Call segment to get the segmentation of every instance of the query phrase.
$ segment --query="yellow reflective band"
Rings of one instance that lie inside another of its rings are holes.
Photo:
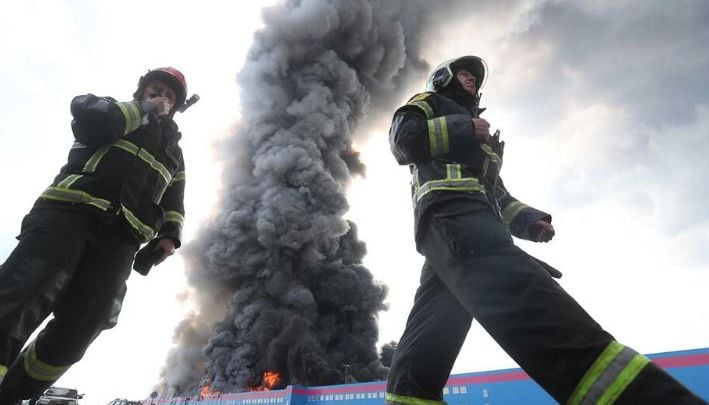
[[[443,147],[443,153],[448,153],[450,148],[448,137],[447,122],[446,118],[445,117],[435,118],[439,121],[441,130],[441,136],[442,140],[441,140]]]
[[[165,216],[165,221],[168,222],[175,222],[182,226],[184,222],[184,217],[180,212],[174,211],[166,211]]]
[[[446,121],[445,117],[441,117],[433,119],[427,121],[430,150],[431,157],[436,157],[449,152],[450,145],[448,139],[447,121]]]
[[[486,144],[482,144],[480,145],[484,152],[489,156],[490,160],[491,160],[499,165],[501,164],[502,160],[499,155],[496,154],[489,145]]]
[[[417,107],[423,111],[427,119],[431,119],[434,115],[433,111],[431,107],[427,102],[423,101],[412,101],[407,104]]]
[[[447,191],[470,192],[480,192],[485,193],[484,188],[481,187],[477,178],[469,177],[468,178],[452,179],[432,180],[425,183],[416,189],[415,189],[412,197],[414,205],[418,203],[424,196],[434,191]]]
[[[440,401],[424,399],[399,395],[391,393],[386,393],[386,401],[394,402],[399,404],[410,405],[444,405],[445,403],[444,401]]]
[[[447,178],[452,179],[458,179],[462,178],[462,172],[461,165],[459,164],[446,164]]]
[[[180,171],[176,173],[172,180],[171,184],[173,184],[176,182],[181,181],[185,181],[186,177],[185,175],[185,171]]]
[[[40,196],[40,198],[67,202],[87,204],[98,208],[102,210],[106,211],[111,204],[110,201],[92,196],[86,192],[59,187],[49,186]]]
[[[502,212],[502,218],[503,224],[507,225],[511,224],[520,212],[526,208],[529,208],[529,206],[525,204],[518,201],[514,201],[506,205]]]
[[[567,405],[586,405],[594,404],[607,405],[612,404],[623,391],[649,362],[650,360],[613,340],[605,349],[586,373],[567,402]]]
[[[167,189],[172,186],[176,183],[180,181],[185,181],[185,172],[183,171],[179,171],[181,172],[177,172],[168,185],[167,183],[158,194],[158,198],[157,199],[158,203],[160,203]]]
[[[63,188],[70,188],[73,183],[77,180],[82,177],[82,175],[72,174],[73,175],[68,175],[65,179],[58,183],[57,186]]]
[[[166,183],[170,183],[172,178],[168,170],[156,159],[147,151],[130,142],[123,139],[120,139],[112,145],[115,146],[141,158],[145,162],[147,163],[162,176]]]
[[[58,379],[71,367],[69,366],[52,366],[40,360],[37,356],[35,348],[35,340],[29,346],[23,356],[24,370],[32,379],[40,381],[54,381]]]
[[[595,382],[612,361],[623,348],[623,346],[613,340],[606,348],[597,359],[581,380],[569,400],[567,401],[567,405],[580,405],[583,399],[593,386]]]
[[[636,353],[631,360],[601,397],[597,404],[613,404],[626,388],[637,376],[650,361],[649,359],[642,355]]]
[[[428,120],[427,123],[428,130],[429,144],[430,155],[433,157],[438,155],[438,147],[436,133],[435,124],[433,120]]]
[[[139,219],[129,210],[123,205],[121,205],[125,217],[131,226],[143,237],[145,242],[152,239],[155,234],[155,232],[152,228],[145,224]]]
[[[424,100],[429,97],[432,93],[430,92],[423,92],[425,93],[421,93],[413,97],[408,101],[411,102],[412,102]]]
[[[86,173],[91,173],[95,171],[99,163],[107,152],[110,149],[111,145],[104,145],[96,150],[96,152],[88,159],[83,168],[82,171]]]
[[[129,102],[114,102],[119,107],[125,118],[126,126],[124,130],[124,134],[127,134],[137,129],[140,125],[142,121],[142,115],[138,107],[137,102],[133,101]]]
[[[0,365],[0,377],[4,377],[7,373],[8,372],[8,368],[6,366],[2,365]]]
[[[162,176],[166,183],[170,183],[172,178],[169,172],[163,164],[162,164],[149,153],[145,149],[141,149],[138,154],[141,159],[147,163]]]
[[[157,203],[159,204],[161,203],[165,193],[167,191],[168,187],[172,185],[172,182],[171,184],[167,185],[169,184],[164,185],[160,191],[159,191],[157,199]]]
[[[138,152],[140,148],[136,145],[130,142],[123,139],[120,139],[114,143],[112,146],[122,149],[131,154],[136,155],[137,155]]]

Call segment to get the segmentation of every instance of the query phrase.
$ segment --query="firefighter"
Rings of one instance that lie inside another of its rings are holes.
[[[183,74],[175,68],[165,67],[147,71],[140,79],[132,101],[122,102],[89,94],[77,96],[71,101],[72,127],[75,141],[68,155],[68,161],[51,184],[40,196],[22,222],[18,245],[0,268],[0,404],[14,404],[39,395],[82,357],[86,349],[101,331],[115,326],[125,293],[132,262],[140,244],[150,241],[148,255],[156,265],[169,256],[181,245],[181,230],[184,219],[183,199],[185,183],[185,168],[179,142],[181,135],[173,119],[175,112],[185,108],[187,88]],[[52,312],[54,316],[36,338],[22,350],[31,334]]]
[[[405,330],[395,352],[388,380],[386,399],[388,405],[442,405],[442,391],[474,317],[512,358],[560,404],[706,404],[644,356],[619,343],[595,322],[552,277],[561,277],[558,271],[527,254],[514,244],[511,236],[538,242],[548,242],[555,234],[550,215],[520,202],[507,191],[499,175],[504,145],[497,132],[491,137],[488,122],[480,117],[479,91],[487,76],[487,66],[480,57],[464,56],[444,62],[431,73],[426,84],[426,92],[416,95],[395,112],[390,131],[390,145],[397,162],[411,168],[417,250],[425,256],[420,282]]]

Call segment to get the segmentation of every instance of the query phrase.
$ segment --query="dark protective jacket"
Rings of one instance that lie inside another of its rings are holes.
[[[49,187],[39,197],[36,206],[65,206],[68,202],[73,208],[86,209],[97,209],[123,216],[136,240],[142,243],[156,237],[171,237],[178,247],[181,243],[181,231],[184,220],[184,204],[185,168],[181,149],[178,143],[181,135],[176,124],[170,119],[158,120],[153,113],[155,108],[149,103],[136,101],[118,102],[111,98],[88,94],[75,97],[71,104],[72,128],[76,141],[69,152],[68,161]]]
[[[499,175],[504,145],[496,136],[489,145],[475,139],[472,119],[482,111],[443,94],[428,92],[416,95],[395,112],[389,135],[391,150],[400,165],[410,165],[412,173],[412,195],[415,213],[416,241],[420,242],[423,225],[432,207],[452,199],[472,199],[486,201],[514,236],[530,240],[534,237],[528,231],[530,226],[540,219],[551,223],[551,216],[519,201],[507,191]]]

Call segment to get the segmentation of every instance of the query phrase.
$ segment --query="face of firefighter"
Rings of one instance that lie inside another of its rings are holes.
[[[176,102],[176,94],[174,90],[166,83],[160,80],[155,80],[147,84],[143,93],[143,100],[151,99],[158,97],[165,97],[168,101],[169,106],[167,109],[168,111],[172,109]]]
[[[458,80],[465,91],[474,96],[477,90],[476,85],[476,77],[467,70],[465,69],[461,69],[456,72],[456,79]]]

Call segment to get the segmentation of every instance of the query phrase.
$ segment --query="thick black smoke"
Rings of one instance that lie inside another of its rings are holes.
[[[188,274],[200,307],[196,319],[187,319],[181,327],[189,338],[203,335],[204,326],[193,321],[222,314],[202,351],[204,359],[193,358],[205,341],[180,338],[163,373],[163,387],[186,395],[200,383],[203,360],[212,389],[226,391],[260,385],[264,371],[277,371],[282,377],[280,384],[324,385],[343,382],[344,364],[349,365],[348,378],[360,381],[382,379],[387,374],[377,355],[377,313],[385,308],[386,287],[375,282],[369,270],[361,265],[367,248],[358,238],[356,225],[343,218],[348,209],[344,191],[352,176],[363,172],[363,166],[352,146],[358,125],[379,115],[391,115],[392,100],[399,101],[401,89],[412,76],[419,80],[427,68],[420,58],[420,38],[432,8],[448,3],[395,0],[289,1],[264,11],[265,28],[256,34],[246,62],[239,75],[244,119],[221,148],[225,167],[219,212],[187,249]]]

